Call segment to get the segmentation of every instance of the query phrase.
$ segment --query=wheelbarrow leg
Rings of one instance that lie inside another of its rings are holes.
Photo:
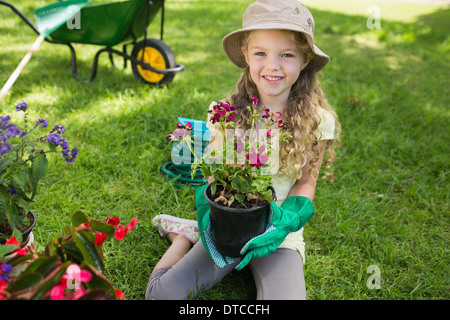
[[[109,52],[109,59],[113,67],[115,67],[115,62],[114,64],[113,56],[111,52]]]
[[[98,64],[98,60],[101,53],[105,51],[108,51],[107,48],[105,48],[100,50],[96,53],[96,54],[94,58],[93,67],[92,66],[92,71],[90,79],[91,82],[95,79],[97,71]]]
[[[71,61],[72,71],[73,77],[77,80],[78,80],[77,65],[76,59],[76,55],[75,51],[73,47],[69,42],[67,45],[69,48],[71,52]]]
[[[124,55],[127,55],[127,44],[124,44],[122,48],[122,51]],[[124,60],[123,67],[125,70],[127,66],[127,60],[125,56],[123,59]]]

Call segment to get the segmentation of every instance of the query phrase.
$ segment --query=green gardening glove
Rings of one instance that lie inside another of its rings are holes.
[[[292,196],[287,198],[286,198],[280,207],[274,202],[271,203],[272,217],[271,222],[264,233],[248,241],[241,250],[241,253],[244,257],[235,269],[240,270],[245,266],[254,258],[260,258],[268,255],[279,247],[289,233],[300,230],[310,219],[314,213],[314,208],[310,199],[302,196]]]

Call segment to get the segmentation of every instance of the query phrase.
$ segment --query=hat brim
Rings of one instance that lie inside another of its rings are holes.
[[[309,64],[312,67],[317,71],[321,70],[327,64],[330,59],[330,57],[320,50],[313,42],[313,40],[306,30],[301,30],[300,25],[293,28],[291,24],[278,23],[278,24],[273,23],[269,25],[265,24],[260,26],[254,26],[247,28],[243,28],[230,33],[224,37],[222,43],[224,52],[233,64],[240,68],[245,68],[247,65],[242,49],[242,40],[246,32],[257,30],[268,30],[270,29],[287,30],[304,33],[311,48],[314,54],[314,55]]]

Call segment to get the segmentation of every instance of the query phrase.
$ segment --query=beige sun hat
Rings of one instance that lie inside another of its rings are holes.
[[[241,48],[242,46],[242,39],[246,32],[255,30],[272,29],[289,30],[304,33],[309,44],[312,49],[314,56],[309,64],[317,71],[323,68],[328,62],[330,58],[317,47],[314,43],[314,30],[315,26],[313,17],[309,10],[301,3],[296,0],[257,0],[246,9],[243,16],[242,29],[237,30],[227,35],[223,38],[223,49],[228,57],[234,64],[240,68],[245,68],[247,64]]]

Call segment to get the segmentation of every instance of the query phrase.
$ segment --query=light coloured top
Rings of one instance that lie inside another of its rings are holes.
[[[286,199],[291,189],[295,183],[296,179],[286,175],[279,176],[278,173],[272,175],[272,185],[275,191],[277,198],[277,205],[281,206],[282,202]],[[335,124],[334,118],[332,114],[323,108],[319,108],[320,116],[322,120],[318,127],[317,134],[321,133],[320,140],[329,140],[334,138]],[[303,263],[305,263],[305,243],[303,237],[303,227],[300,230],[290,233],[279,247],[282,248],[288,248],[296,250],[300,253],[303,259]],[[207,126],[211,131],[211,136],[214,136],[216,128],[210,121],[208,116]],[[216,102],[212,102],[209,108],[210,110],[216,103]]]

